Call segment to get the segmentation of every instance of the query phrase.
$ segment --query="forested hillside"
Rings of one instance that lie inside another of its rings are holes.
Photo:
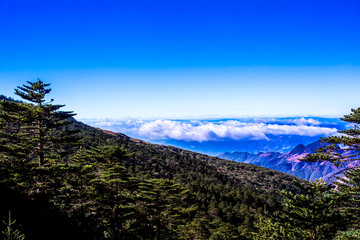
[[[358,193],[357,172],[346,174],[347,180],[343,180],[338,192],[333,190],[333,186],[320,182],[312,183],[266,168],[207,156],[173,147],[152,144],[120,134],[93,128],[75,120],[74,113],[60,110],[63,106],[44,101],[46,95],[51,90],[39,80],[17,88],[15,93],[31,104],[2,97],[0,102],[0,215],[5,220],[1,226],[3,239],[100,239],[249,239],[331,239],[337,235],[344,238],[350,234],[357,234],[357,219]],[[330,160],[331,151],[319,155]],[[321,160],[317,154],[307,161]]]
[[[1,215],[4,219],[10,213],[16,224],[11,227],[20,229],[28,239],[211,239],[244,239],[251,238],[250,232],[254,230],[254,223],[265,211],[272,212],[280,208],[280,196],[275,189],[295,192],[297,188],[292,185],[293,177],[265,168],[224,160],[171,147],[151,144],[119,134],[96,129],[74,120],[71,112],[63,112],[59,110],[63,105],[54,105],[42,102],[46,93],[39,99],[33,98],[29,100],[39,101],[38,105],[19,102],[3,97],[1,101],[1,199]],[[26,92],[19,92],[28,100]],[[39,113],[39,105],[46,110]],[[41,88],[46,88],[41,82],[37,82]],[[38,134],[38,129],[42,129],[42,135]]]

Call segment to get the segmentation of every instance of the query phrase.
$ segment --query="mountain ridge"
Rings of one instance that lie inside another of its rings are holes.
[[[241,152],[225,153],[218,156],[222,158],[239,162],[248,163],[269,168],[289,174],[302,179],[313,181],[320,178],[326,181],[334,180],[331,176],[347,167],[347,164],[341,167],[337,167],[331,163],[326,161],[322,162],[305,162],[300,160],[308,154],[315,153],[316,149],[322,146],[320,140],[307,145],[299,144],[290,151],[284,154],[277,152],[271,152],[254,154],[246,152]],[[360,161],[356,161],[352,164],[360,165]]]
[[[212,156],[168,145],[155,144],[151,143],[138,139],[130,137],[122,133],[116,133],[108,130],[104,130],[99,128],[94,128],[105,134],[113,136],[118,139],[122,139],[120,145],[126,149],[129,149],[129,145],[133,143],[137,146],[143,149],[144,148],[151,149],[157,151],[168,151],[173,153],[200,160],[206,164],[210,166],[215,167],[219,173],[231,178],[233,178],[252,189],[260,190],[262,192],[272,191],[276,192],[275,184],[271,181],[265,180],[267,175],[272,175],[280,174],[284,180],[289,184],[296,179],[289,175],[282,175],[283,173],[279,171],[264,167],[253,164],[247,164],[236,162],[230,160]],[[265,172],[259,176],[255,176],[248,172],[258,172],[261,171]],[[242,177],[241,174],[245,174],[248,176],[246,178]],[[87,125],[85,124],[83,125],[90,129],[93,128]],[[125,140],[126,144],[123,144]]]

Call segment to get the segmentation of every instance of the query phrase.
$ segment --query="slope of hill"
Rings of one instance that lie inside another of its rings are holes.
[[[248,239],[252,230],[255,219],[266,210],[271,212],[280,208],[280,197],[276,190],[299,191],[292,184],[294,177],[269,169],[249,164],[235,162],[192,152],[173,147],[152,144],[120,134],[90,127],[80,122],[75,121],[65,128],[81,131],[77,134],[82,138],[79,144],[74,146],[74,154],[56,162],[48,162],[46,166],[40,168],[29,162],[16,162],[0,161],[3,203],[0,210],[1,216],[5,216],[8,210],[11,210],[28,239],[59,239],[50,234],[60,231],[56,226],[63,226],[70,223],[73,230],[64,231],[58,235],[60,240],[64,235],[68,239],[80,239],[85,236],[89,239],[177,239],[180,233],[185,239],[207,239],[231,235],[235,238]],[[55,216],[50,228],[43,224],[44,228],[38,225],[48,214]],[[18,206],[35,206],[22,209]],[[4,194],[8,191],[14,192],[14,194]],[[183,213],[175,213],[180,209]],[[35,208],[29,212],[28,208]]]
[[[237,181],[253,190],[256,189],[262,193],[267,192],[272,193],[276,193],[275,189],[278,190],[294,190],[291,183],[295,178],[277,171],[272,170],[265,167],[260,167],[253,164],[246,164],[227,160],[181,149],[176,147],[153,144],[137,139],[131,138],[121,133],[116,133],[105,130],[93,128],[81,123],[77,123],[77,127],[86,131],[91,131],[98,130],[102,133],[97,132],[100,138],[104,138],[108,142],[113,141],[130,152],[134,153],[133,158],[137,160],[139,164],[149,163],[154,164],[151,159],[155,157],[159,160],[163,161],[161,164],[168,167],[170,169],[174,168],[178,171],[181,169],[179,165],[175,164],[168,160],[170,157],[180,163],[182,159],[187,159],[187,164],[197,164],[207,166],[221,176],[228,179]],[[181,167],[188,168],[189,166],[182,165]],[[277,183],[280,181],[282,182],[281,186]],[[258,175],[255,173],[262,173]]]
[[[313,163],[300,161],[299,159],[304,158],[308,154],[314,153],[321,145],[320,140],[313,143],[305,146],[301,144],[297,146],[292,150],[284,154],[273,152],[253,154],[245,152],[241,152],[225,153],[218,156],[222,158],[244,163],[248,163],[272,169],[286,173],[306,180],[315,181],[315,179],[323,179],[328,181],[332,180],[331,176],[336,173],[345,168],[349,166],[345,165],[341,167],[335,167],[332,163],[328,162],[317,162]],[[351,163],[359,166],[360,162],[356,161]]]

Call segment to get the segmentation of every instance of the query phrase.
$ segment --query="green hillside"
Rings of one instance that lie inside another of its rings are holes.
[[[266,211],[272,212],[280,208],[279,195],[275,190],[297,191],[292,184],[294,177],[261,167],[228,161],[172,147],[151,144],[119,134],[93,128],[73,119],[70,125],[57,128],[54,133],[69,132],[77,132],[75,138],[80,140],[67,143],[67,148],[72,147],[70,153],[63,156],[50,154],[42,166],[38,166],[36,160],[31,157],[22,158],[10,157],[3,152],[1,162],[1,216],[7,217],[9,209],[17,222],[17,227],[24,233],[27,239],[181,239],[246,239],[251,237],[250,233],[253,229],[255,219]]]
[[[283,209],[281,190],[289,194],[299,193],[303,185],[293,186],[294,177],[279,172],[256,166],[229,161],[172,147],[152,144],[120,134],[94,128],[75,120],[73,112],[60,110],[65,105],[57,105],[46,101],[45,97],[51,90],[48,85],[39,80],[15,89],[15,93],[30,104],[0,96],[0,191],[1,195],[0,214],[4,218],[2,236],[4,240],[19,239],[137,239],[253,239],[258,232],[267,228],[259,227],[262,219],[269,217]]]

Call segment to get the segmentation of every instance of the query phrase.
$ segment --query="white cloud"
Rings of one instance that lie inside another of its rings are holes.
[[[235,140],[248,139],[257,140],[264,139],[268,139],[268,135],[290,135],[311,136],[309,137],[324,135],[326,136],[335,134],[338,130],[335,128],[331,128],[318,126],[314,126],[317,120],[311,121],[311,119],[295,119],[300,123],[296,125],[288,125],[259,122],[243,122],[239,120],[213,121],[215,122],[205,121],[191,121],[169,120],[161,120],[145,121],[141,120],[113,121],[104,121],[94,124],[99,127],[105,127],[109,130],[126,133],[131,133],[135,135],[145,137],[151,139],[172,139],[190,141],[196,141],[200,142],[212,140],[219,140],[227,138]],[[314,125],[299,124],[305,122],[310,123],[314,123]]]
[[[292,122],[298,125],[320,125],[320,121],[317,120],[312,118],[305,119],[304,117],[300,118],[299,118],[292,120]]]

